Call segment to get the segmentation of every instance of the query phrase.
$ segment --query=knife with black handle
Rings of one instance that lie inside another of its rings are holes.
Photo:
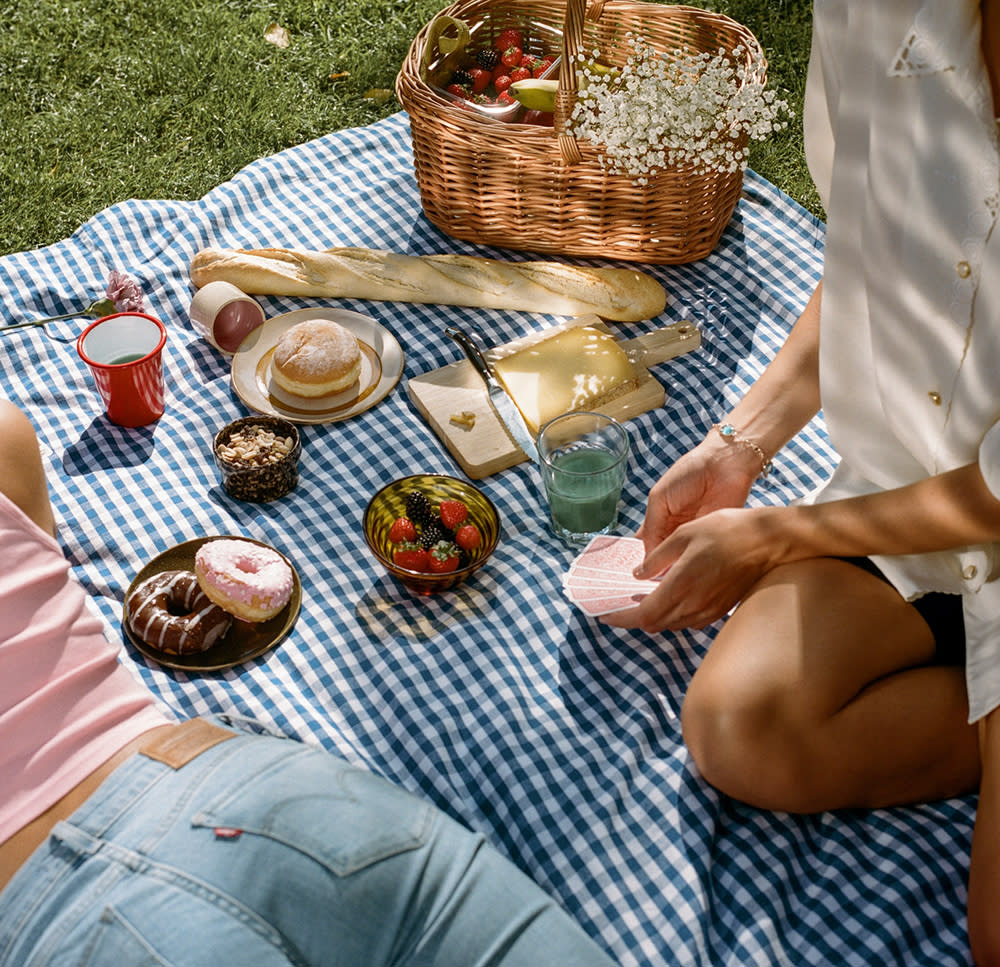
[[[538,453],[535,440],[518,408],[502,385],[497,379],[479,347],[470,333],[458,327],[450,326],[444,332],[461,347],[470,362],[483,379],[486,385],[490,402],[498,417],[514,441],[532,461],[538,463]]]

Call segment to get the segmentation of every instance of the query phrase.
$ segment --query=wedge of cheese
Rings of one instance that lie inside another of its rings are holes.
[[[633,365],[612,335],[591,327],[585,326],[566,330],[494,361],[493,369],[534,433],[552,418],[566,412],[597,407],[636,387],[637,377]]]

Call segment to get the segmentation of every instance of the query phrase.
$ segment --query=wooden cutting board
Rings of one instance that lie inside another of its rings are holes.
[[[527,456],[514,442],[491,406],[484,382],[463,355],[457,362],[408,380],[408,392],[411,400],[470,479],[480,479],[528,460]],[[649,368],[698,348],[701,342],[699,330],[690,322],[683,321],[619,343],[635,366],[638,382],[636,388],[594,409],[623,421],[662,406],[665,401],[665,389],[649,372]],[[590,326],[614,334],[613,330],[594,314],[574,318],[484,353],[490,362],[571,327]]]

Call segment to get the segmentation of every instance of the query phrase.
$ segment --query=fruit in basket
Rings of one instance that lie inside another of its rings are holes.
[[[494,48],[501,51],[505,50],[513,46],[523,49],[524,45],[524,41],[522,32],[515,28],[507,28],[498,35],[494,43]]]
[[[518,46],[511,46],[504,49],[501,54],[501,63],[510,68],[514,68],[520,65],[523,55],[522,49]]]
[[[484,93],[492,80],[491,72],[480,67],[472,67],[468,72],[471,78],[471,86],[473,94],[479,94]]]
[[[509,90],[513,97],[529,110],[550,113],[554,112],[556,94],[558,87],[558,81],[554,80],[529,77],[524,79],[516,79],[510,86]]]
[[[551,112],[545,112],[534,110],[526,110],[521,119],[521,123],[541,126],[554,127],[554,114]]]
[[[493,48],[485,48],[478,51],[475,56],[476,62],[480,68],[491,71],[497,66],[500,60],[500,56],[499,51]]]

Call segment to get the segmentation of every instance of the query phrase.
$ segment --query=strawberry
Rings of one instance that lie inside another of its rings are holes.
[[[499,105],[508,106],[513,105],[518,103],[508,91],[505,90],[500,93],[496,99],[496,103]]]
[[[502,74],[494,79],[494,86],[498,95],[506,92],[512,82],[512,77],[508,74]]]
[[[469,94],[469,90],[461,85],[456,83],[452,83],[447,86],[446,91],[456,97],[463,98],[467,98]]]
[[[510,46],[501,52],[501,62],[509,68],[514,68],[520,65],[523,56],[521,48],[517,46]]]
[[[393,551],[393,560],[396,565],[409,570],[425,572],[429,570],[429,552],[418,544],[411,542],[403,542],[395,547]]]
[[[527,79],[531,77],[531,72],[525,68],[517,67],[512,70],[510,76],[512,83],[518,81]]]
[[[518,66],[523,67],[533,72],[539,61],[535,55],[525,52],[522,53],[522,58]]]
[[[540,61],[537,61],[532,69],[532,76],[535,78],[540,78],[549,70],[552,65],[552,60],[548,58]]]
[[[400,517],[394,521],[390,528],[388,536],[389,541],[394,544],[416,540],[416,529],[412,521],[405,517]]]
[[[465,524],[458,529],[455,535],[455,542],[463,551],[473,551],[481,545],[482,539],[479,531],[473,524]]]
[[[472,93],[479,94],[483,93],[492,80],[492,75],[490,71],[479,67],[475,67],[470,69]]]
[[[468,510],[465,504],[459,500],[442,500],[439,505],[439,514],[442,525],[449,530],[454,530],[465,521],[468,515]]]
[[[522,49],[524,45],[523,35],[521,31],[515,28],[508,28],[501,32],[494,43],[494,48],[502,52],[510,47],[515,46]]]
[[[432,573],[447,573],[455,571],[458,567],[460,554],[459,549],[453,542],[439,541],[431,551],[428,563],[428,570]]]

